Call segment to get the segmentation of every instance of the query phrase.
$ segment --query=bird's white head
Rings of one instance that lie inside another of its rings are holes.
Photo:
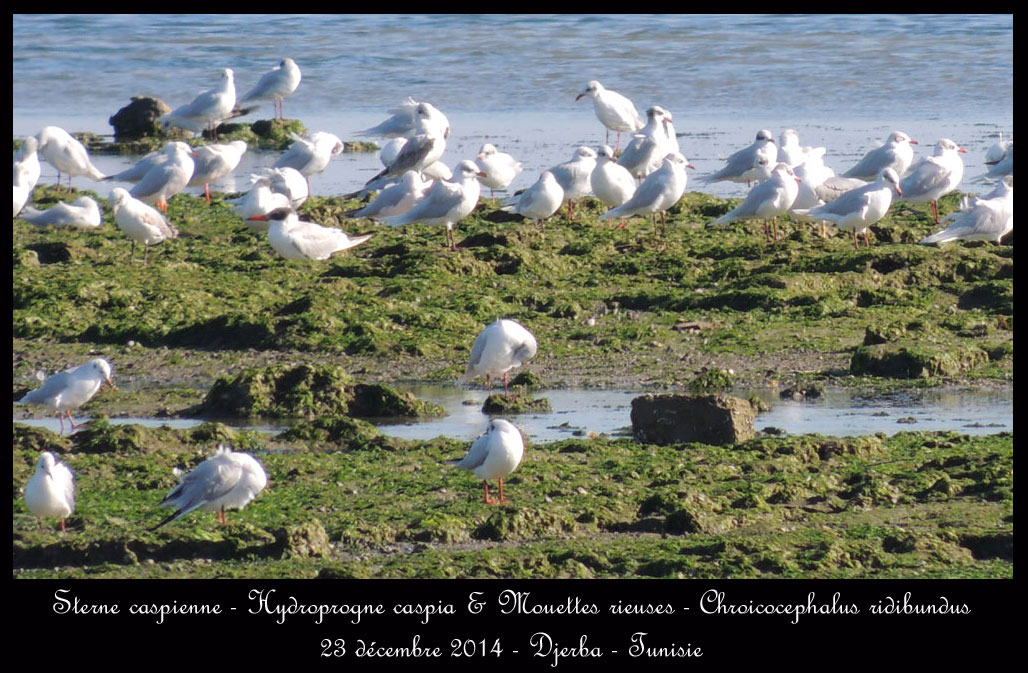
[[[766,129],[762,129],[756,133],[756,141],[764,141],[774,143],[773,135],[771,131]]]
[[[918,144],[916,140],[914,140],[907,134],[901,131],[895,131],[889,135],[888,142],[891,144],[898,144],[903,143],[914,144]]]
[[[489,143],[484,143],[481,147],[480,151],[477,156],[477,158],[484,158],[487,156],[492,155],[497,153],[497,148],[493,145]]]
[[[37,460],[37,472],[42,472],[47,474],[51,474],[53,468],[57,462],[55,457],[50,451],[41,452]]]
[[[891,168],[884,168],[879,175],[879,181],[892,187],[900,197],[903,193],[900,187],[900,179],[896,171]]]

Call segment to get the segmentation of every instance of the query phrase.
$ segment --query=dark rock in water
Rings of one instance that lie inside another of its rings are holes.
[[[756,435],[754,428],[755,410],[747,400],[723,394],[702,396],[668,394],[664,395],[646,395],[633,399],[631,415],[634,436],[641,441],[662,444],[697,442],[714,445],[733,444],[748,440]]]
[[[131,103],[120,110],[109,118],[109,122],[114,129],[114,136],[116,141],[136,140],[145,137],[163,137],[164,133],[161,123],[156,120],[160,117],[171,112],[171,108],[159,98],[151,97],[133,97]]]
[[[805,383],[798,383],[783,390],[779,394],[780,399],[792,399],[798,401],[817,399],[824,396],[824,388],[821,384],[814,382],[809,382]]]
[[[536,399],[524,394],[516,394],[510,397],[500,394],[493,394],[488,397],[482,406],[482,412],[488,414],[513,414],[535,412],[548,412],[552,410],[548,399],[544,398]]]

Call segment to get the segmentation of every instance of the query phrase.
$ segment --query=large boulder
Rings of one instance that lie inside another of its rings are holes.
[[[114,136],[116,141],[136,140],[146,137],[164,137],[163,129],[161,124],[157,121],[159,117],[171,112],[171,108],[159,98],[151,97],[133,97],[130,104],[122,108],[110,118],[109,122],[114,129]]]
[[[634,436],[640,441],[661,444],[696,442],[713,445],[736,444],[752,438],[756,435],[754,424],[756,412],[749,401],[724,394],[697,396],[674,394],[646,395],[633,399],[631,417]]]

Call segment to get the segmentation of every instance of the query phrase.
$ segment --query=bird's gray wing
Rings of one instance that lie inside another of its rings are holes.
[[[47,378],[40,387],[26,394],[18,403],[44,404],[49,400],[55,398],[65,389],[71,385],[73,381],[73,377],[70,370],[66,370],[54,374]]]
[[[383,221],[392,224],[405,224],[419,221],[444,217],[462,201],[463,191],[460,185],[444,181],[436,181],[423,200],[418,203],[413,209],[406,214],[384,218]]]
[[[489,453],[489,447],[490,435],[488,432],[481,436],[473,443],[464,459],[456,463],[455,467],[459,469],[473,470],[484,463]]]
[[[473,368],[478,366],[481,361],[482,354],[483,354],[488,336],[484,329],[476,338],[473,344],[469,360],[468,373]]]
[[[909,197],[924,194],[943,185],[948,178],[948,173],[942,166],[932,161],[926,160],[921,163],[901,181],[900,187],[904,197]]]
[[[161,151],[156,151],[150,153],[131,167],[115,175],[104,177],[105,181],[136,182],[140,180],[155,166],[163,164],[169,160],[169,156]]]
[[[283,168],[288,167],[302,172],[302,169],[315,158],[315,151],[313,145],[307,141],[299,138],[276,162],[272,168]]]
[[[883,146],[869,151],[857,164],[843,175],[843,177],[854,178],[862,176],[877,176],[880,171],[885,168],[891,166],[895,159],[895,153],[887,146]]]
[[[57,463],[54,467],[55,472],[62,481],[64,488],[64,497],[73,512],[75,508],[75,489],[74,476],[71,470],[63,463]]]
[[[176,166],[169,163],[165,163],[149,171],[129,192],[132,196],[138,199],[152,196],[160,191],[174,178],[176,170]]]
[[[826,203],[835,200],[845,193],[852,190],[866,185],[866,182],[857,178],[832,177],[827,179],[820,185],[814,188],[814,192],[819,199]]]
[[[834,200],[811,210],[810,215],[815,216],[819,213],[841,216],[857,212],[868,205],[870,201],[870,189],[859,188],[845,193]]]

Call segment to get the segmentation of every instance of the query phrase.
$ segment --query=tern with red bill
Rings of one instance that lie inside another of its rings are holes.
[[[267,233],[270,246],[283,257],[292,261],[326,260],[333,254],[362,244],[372,237],[371,233],[351,237],[342,230],[299,220],[297,212],[289,207],[277,209],[265,215],[254,215],[248,219],[270,222]]]

